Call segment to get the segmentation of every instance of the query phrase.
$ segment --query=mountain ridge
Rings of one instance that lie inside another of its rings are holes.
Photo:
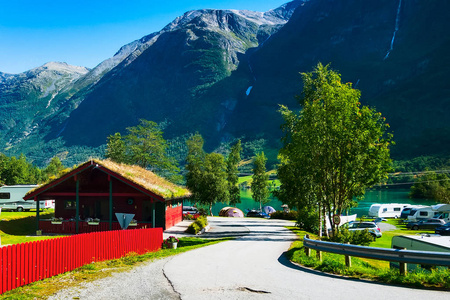
[[[375,108],[383,114],[391,125],[397,145],[392,149],[396,158],[435,154],[448,154],[450,130],[449,126],[450,96],[444,78],[448,78],[450,67],[450,38],[445,35],[450,26],[444,12],[450,7],[448,3],[378,0],[357,1],[353,0],[296,0],[264,13],[234,10],[207,9],[187,12],[166,25],[161,31],[152,33],[121,47],[114,56],[102,62],[83,76],[64,79],[69,83],[52,98],[53,94],[38,98],[45,94],[43,87],[32,90],[8,89],[4,83],[12,75],[0,72],[0,107],[5,109],[0,124],[0,142],[6,154],[30,153],[38,162],[57,154],[72,162],[78,162],[83,156],[101,152],[107,136],[116,132],[125,133],[125,128],[136,125],[141,118],[165,124],[165,137],[172,140],[198,131],[205,137],[206,147],[211,150],[223,143],[239,138],[250,140],[266,141],[266,150],[275,153],[279,146],[281,118],[277,111],[280,103],[295,109],[300,108],[296,97],[302,90],[300,72],[309,72],[319,61],[340,72],[344,81],[349,81],[362,92],[361,103]],[[25,118],[20,126],[15,126],[9,115]],[[39,99],[41,103],[32,107],[27,104]]]

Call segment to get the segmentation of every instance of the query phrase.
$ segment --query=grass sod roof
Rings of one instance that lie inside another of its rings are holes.
[[[91,159],[91,160],[83,163],[69,171],[69,173],[83,165],[89,162],[93,165],[96,164],[105,168],[119,175],[133,183],[167,200],[192,196],[191,192],[185,188],[177,185],[161,177],[150,171],[138,166],[118,163],[108,160]],[[44,186],[44,185],[48,185],[59,179],[59,177],[48,182],[41,186],[31,190],[27,193],[25,197]]]

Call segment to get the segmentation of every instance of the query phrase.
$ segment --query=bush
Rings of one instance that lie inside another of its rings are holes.
[[[202,230],[203,228],[207,226],[208,222],[206,217],[202,216],[200,216],[190,225],[189,226],[186,231],[187,233],[196,234]]]
[[[197,234],[201,229],[198,224],[194,222],[195,223],[190,224],[187,229],[186,232],[192,234]]]
[[[341,227],[336,234],[329,239],[330,241],[338,243],[351,243],[349,244],[368,246],[373,240],[374,242],[374,237],[367,229],[363,230],[357,230],[353,231],[347,230],[349,229],[345,227]]]
[[[277,211],[273,213],[269,216],[273,219],[293,220],[297,220],[298,218],[298,212],[296,211],[291,211],[287,212],[281,211]]]
[[[195,220],[201,215],[199,214],[183,214],[182,217],[183,215],[183,220]]]
[[[305,207],[298,212],[297,223],[296,225],[300,228],[306,231],[313,233],[317,233],[319,230],[319,217],[317,212],[311,209],[309,209]]]

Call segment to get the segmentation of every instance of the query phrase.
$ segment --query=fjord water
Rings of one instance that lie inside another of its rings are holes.
[[[367,190],[363,199],[358,202],[358,206],[349,210],[349,214],[357,214],[358,217],[367,216],[370,206],[375,203],[401,203],[417,205],[433,205],[438,203],[436,201],[428,199],[413,199],[408,196],[410,190],[407,188],[395,189],[384,188],[380,189],[373,189]],[[253,200],[251,193],[251,189],[241,189],[241,203],[236,206],[245,213],[249,209],[259,209],[259,203]],[[267,205],[274,207],[277,210],[282,210],[281,205],[283,204],[275,197],[270,197],[270,201]],[[229,205],[222,203],[218,203],[213,206],[213,214],[218,215],[219,211],[224,207],[229,206]]]

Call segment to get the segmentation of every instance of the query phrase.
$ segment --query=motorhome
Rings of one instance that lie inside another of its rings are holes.
[[[368,215],[371,217],[390,218],[399,218],[403,209],[404,208],[411,205],[405,203],[401,204],[397,203],[387,203],[383,204],[372,204],[370,208],[369,209]]]
[[[424,206],[420,208],[415,209],[417,208],[412,209],[410,214],[408,217],[408,221],[416,222],[423,219],[429,219],[434,217],[435,215],[435,210],[433,210],[431,206]]]
[[[4,186],[0,187],[0,208],[5,211],[8,210],[18,211],[18,212],[31,210],[32,209],[36,209],[36,201],[32,200],[25,201],[23,198],[27,192],[34,188],[38,187],[38,185],[11,185],[9,186]],[[52,200],[47,200],[45,201],[40,201],[39,203],[41,209],[50,208],[52,207]]]
[[[433,218],[441,219],[445,221],[446,222],[450,222],[450,204],[436,204],[438,205],[433,205],[432,208],[435,212]]]
[[[410,205],[405,207],[404,207],[401,213],[400,218],[405,219],[407,219],[410,214],[411,216],[411,212],[415,209],[421,208],[426,206],[422,205]]]

